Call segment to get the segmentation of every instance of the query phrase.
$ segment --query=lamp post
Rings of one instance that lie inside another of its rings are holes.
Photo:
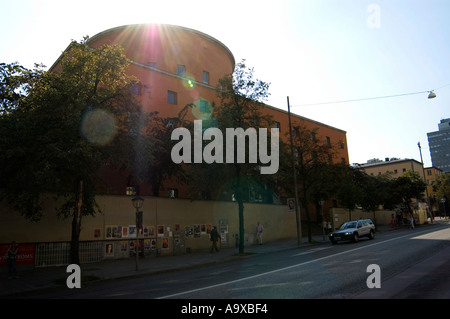
[[[287,97],[288,114],[289,126],[290,141],[290,145],[292,160],[292,166],[294,182],[295,202],[296,221],[297,225],[297,238],[298,246],[300,246],[302,242],[301,218],[299,207],[298,193],[297,186],[297,181],[295,163],[295,158],[293,145],[293,141],[291,123],[290,105],[289,101],[289,97]]]
[[[323,206],[325,202],[325,200],[321,199],[320,202],[321,207],[322,223],[322,227],[323,239],[325,242],[325,229],[324,229],[326,225],[325,223],[324,225],[324,217],[323,210]]]
[[[421,161],[424,178],[426,195],[427,207],[427,215],[429,212],[430,218],[430,223],[433,223],[432,209],[430,203],[429,195],[428,190],[428,184],[426,179],[426,175],[424,167],[422,155],[420,142],[418,142],[418,146],[420,154]]]
[[[135,243],[136,267],[136,271],[138,271],[138,259],[139,253],[138,249],[139,237],[140,220],[139,216],[143,213],[139,211],[141,209],[143,205],[144,199],[138,195],[132,199],[132,203],[134,207],[136,210],[136,239]]]

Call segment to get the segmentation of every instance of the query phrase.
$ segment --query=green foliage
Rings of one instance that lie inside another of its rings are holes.
[[[125,71],[129,63],[119,47],[106,45],[96,49],[89,48],[87,39],[81,42],[73,42],[62,58],[59,65],[53,71],[37,73],[20,68],[20,72],[26,75],[19,78],[15,73],[4,73],[14,84],[4,88],[15,100],[14,108],[8,104],[0,118],[0,195],[7,200],[28,219],[37,220],[41,217],[43,194],[54,193],[63,198],[65,203],[58,209],[61,216],[68,217],[73,213],[70,208],[74,208],[79,181],[83,181],[83,204],[81,211],[83,215],[94,214],[98,211],[94,198],[98,181],[98,170],[105,165],[111,166],[126,162],[134,151],[130,148],[135,137],[129,132],[141,130],[138,124],[140,108],[128,87],[136,81],[127,75]],[[15,96],[13,91],[19,88],[26,88],[20,96]]]
[[[444,198],[450,198],[450,174],[448,173],[444,173],[446,174],[441,174],[435,181],[433,185],[433,189],[435,193],[435,196],[438,200]]]

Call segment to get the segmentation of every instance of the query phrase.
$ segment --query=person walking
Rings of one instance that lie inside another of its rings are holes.
[[[18,278],[16,266],[16,257],[18,253],[18,246],[15,241],[13,241],[10,246],[7,252],[7,258],[8,274],[9,274],[8,278],[10,279],[14,278]]]
[[[328,235],[328,224],[326,220],[323,220],[322,223],[323,233],[326,235]]]
[[[264,228],[260,222],[258,222],[257,225],[257,243],[260,245],[262,245],[263,241],[262,239],[262,235],[264,230]]]
[[[410,212],[409,217],[409,222],[410,220],[409,228],[410,230],[415,228],[414,225],[414,219],[412,214]]]
[[[220,237],[216,226],[214,226],[210,233],[210,240],[212,241],[211,252],[212,254],[214,251],[218,252],[219,248],[218,250],[217,241],[218,241]]]

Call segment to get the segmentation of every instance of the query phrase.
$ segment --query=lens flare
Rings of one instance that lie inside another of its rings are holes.
[[[80,132],[83,137],[89,142],[93,144],[102,146],[107,144],[111,142],[115,136],[117,132],[116,121],[113,115],[106,111],[101,109],[90,109],[85,111],[82,117],[80,124]]]

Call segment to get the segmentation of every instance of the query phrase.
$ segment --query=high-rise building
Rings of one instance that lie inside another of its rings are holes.
[[[436,167],[446,173],[450,172],[450,118],[442,119],[438,126],[439,130],[434,132],[427,133],[430,152],[432,162],[432,166]]]

